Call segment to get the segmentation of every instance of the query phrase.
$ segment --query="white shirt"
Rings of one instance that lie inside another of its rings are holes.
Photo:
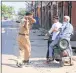
[[[55,32],[54,30],[54,32],[52,30],[55,28],[59,29],[60,27],[61,29],[62,24],[59,22],[55,23],[54,23],[49,31],[48,31],[50,35],[52,32],[53,32],[52,39],[53,40],[55,40],[60,31]]]

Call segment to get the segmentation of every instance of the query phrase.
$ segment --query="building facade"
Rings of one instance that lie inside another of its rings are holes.
[[[50,29],[53,23],[52,20],[53,16],[58,15],[59,17],[60,22],[63,22],[63,16],[65,15],[69,15],[71,20],[72,21],[70,21],[74,28],[74,33],[73,40],[76,40],[76,39],[74,39],[76,36],[76,1],[36,1],[35,0],[33,9],[35,16],[39,18],[39,21],[40,27],[45,29],[48,30]]]

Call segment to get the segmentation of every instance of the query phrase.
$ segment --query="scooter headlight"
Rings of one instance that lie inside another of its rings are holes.
[[[59,42],[59,46],[62,50],[67,49],[67,48],[69,45],[69,44],[68,40],[64,39],[61,39]]]

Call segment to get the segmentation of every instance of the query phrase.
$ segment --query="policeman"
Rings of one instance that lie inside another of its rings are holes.
[[[59,20],[58,16],[54,16],[56,17],[53,17],[53,21],[54,23],[51,28],[48,32],[49,33],[45,35],[47,35],[52,33],[52,41],[50,45],[49,46],[49,53],[48,51],[49,55],[49,59],[48,57],[47,62],[49,62],[53,60],[53,53],[52,55],[53,51],[53,47],[58,41],[58,39],[56,39],[60,31],[58,30],[60,29],[62,25],[59,21]]]
[[[20,27],[18,35],[19,33],[18,37],[17,41],[18,39],[18,43],[20,54],[18,62],[20,66],[22,62],[23,63],[25,63],[23,64],[28,63],[29,63],[29,59],[31,54],[31,48],[29,36],[31,25],[37,21],[33,18],[33,13],[29,12],[28,11],[24,17],[24,20],[22,21],[24,21],[22,25]]]

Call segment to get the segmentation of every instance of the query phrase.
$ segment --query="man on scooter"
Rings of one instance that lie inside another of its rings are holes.
[[[53,21],[54,23],[51,28],[46,35],[48,35],[52,34],[52,41],[49,46],[49,59],[48,57],[47,62],[49,62],[53,60],[53,53],[52,55],[53,51],[53,47],[58,41],[59,40],[55,38],[58,36],[58,35],[60,31],[58,30],[60,29],[62,25],[59,21],[59,20],[58,16],[54,16],[56,17],[53,17]]]

